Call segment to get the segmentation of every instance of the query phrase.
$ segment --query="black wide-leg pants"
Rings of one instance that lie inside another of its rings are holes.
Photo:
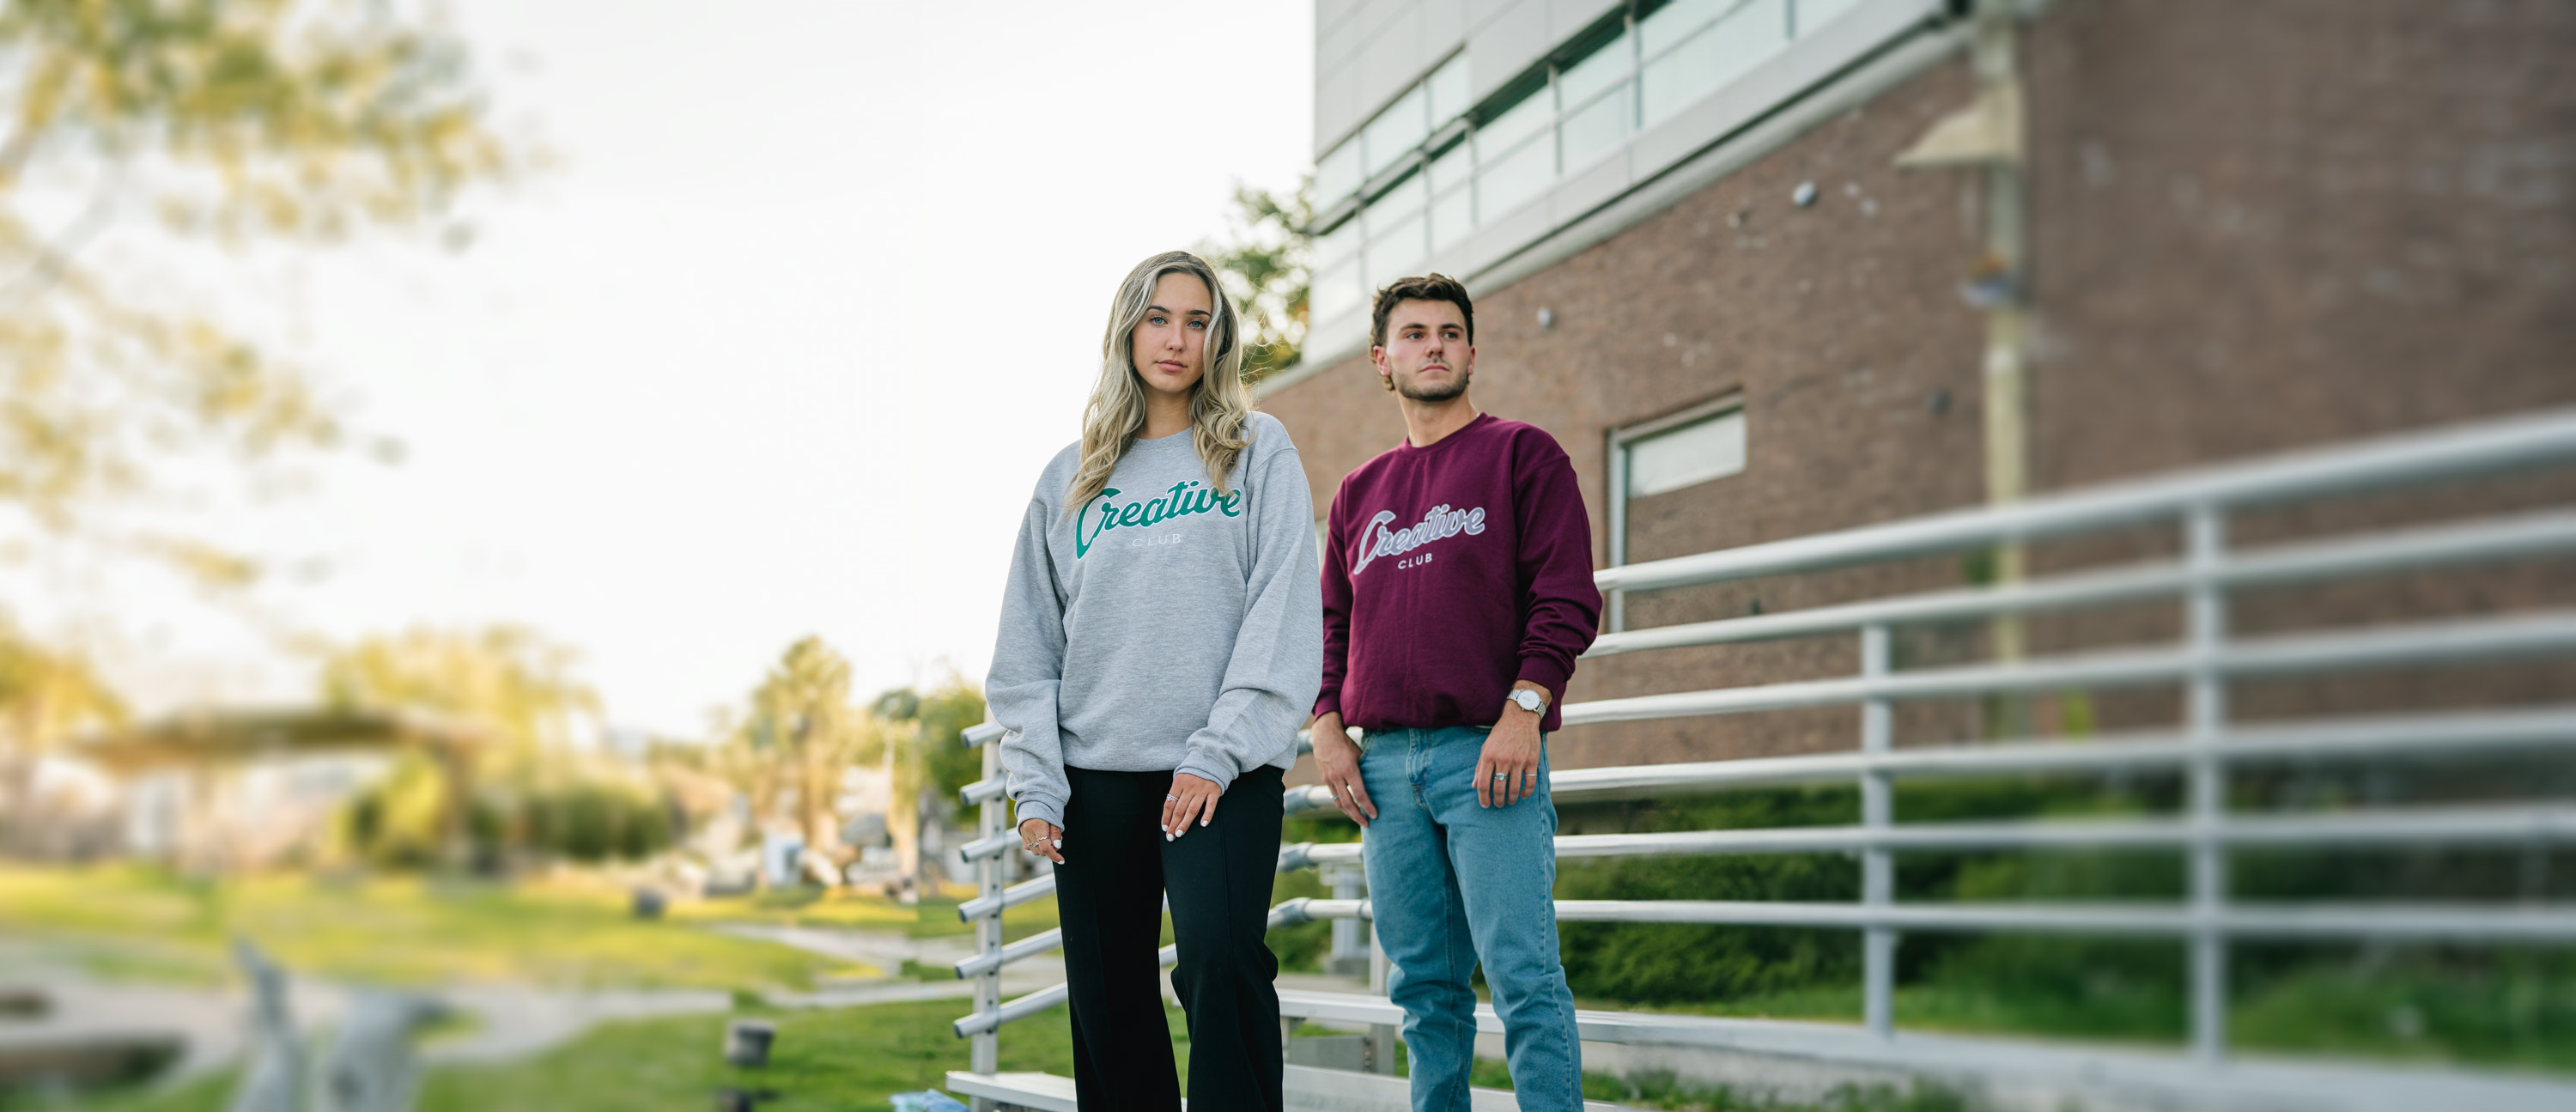
[[[1275,982],[1277,964],[1264,939],[1282,824],[1282,770],[1265,765],[1243,773],[1221,797],[1213,821],[1167,844],[1159,827],[1173,773],[1066,769],[1070,789],[1057,890],[1070,1001],[1077,1101],[1086,1112],[1179,1112],[1173,1052],[1162,1007],[1158,956],[1162,907],[1168,895],[1178,955],[1172,983],[1186,1014],[1191,1050],[1189,1093],[1192,1108],[1221,1112],[1276,1112],[1282,1108],[1282,1050]]]

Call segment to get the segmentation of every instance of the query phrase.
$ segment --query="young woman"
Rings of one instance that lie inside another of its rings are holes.
[[[1057,454],[1036,483],[1016,546],[986,695],[995,720],[1009,730],[1002,749],[1024,849],[1055,863],[1080,1105],[1119,1112],[1179,1112],[1179,1094],[1159,989],[1160,914],[1167,896],[1179,955],[1172,983],[1188,1017],[1192,1108],[1253,1111],[1283,1107],[1275,962],[1263,939],[1282,821],[1282,773],[1296,758],[1295,733],[1317,694],[1321,663],[1321,607],[1311,501],[1297,453],[1277,420],[1250,410],[1237,314],[1207,263],[1183,251],[1150,257],[1120,283],[1103,339],[1103,366],[1084,415],[1081,441]]]

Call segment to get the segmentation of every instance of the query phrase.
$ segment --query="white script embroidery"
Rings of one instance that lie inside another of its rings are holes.
[[[1420,523],[1400,530],[1389,530],[1385,526],[1396,518],[1394,512],[1382,510],[1373,516],[1364,529],[1359,557],[1351,569],[1351,574],[1358,575],[1377,557],[1409,552],[1430,542],[1464,533],[1474,535],[1484,533],[1485,511],[1482,507],[1454,511],[1447,503],[1430,508]],[[1400,567],[1429,562],[1427,558],[1420,561],[1407,561]]]

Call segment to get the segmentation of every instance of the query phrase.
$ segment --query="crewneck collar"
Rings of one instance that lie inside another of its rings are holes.
[[[1429,446],[1416,446],[1411,443],[1409,433],[1399,441],[1398,452],[1417,454],[1437,452],[1483,427],[1494,419],[1490,413],[1480,412],[1467,423]]]

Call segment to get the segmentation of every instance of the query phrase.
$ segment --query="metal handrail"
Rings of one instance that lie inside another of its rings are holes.
[[[2556,409],[2526,415],[2174,472],[2148,479],[2035,496],[2007,505],[1967,509],[1884,524],[1598,570],[1595,583],[1603,590],[1645,591],[1974,549],[2175,518],[2191,512],[2239,508],[2353,490],[2427,483],[2576,458],[2576,410]]]
[[[2177,732],[2112,734],[2084,740],[2029,740],[1917,747],[1880,753],[1854,752],[1551,771],[1549,793],[1556,800],[1644,799],[1749,786],[1849,781],[1864,774],[1918,777],[1963,777],[2015,773],[2089,771],[2178,766],[2198,757],[2195,744]],[[2297,720],[2232,730],[2216,758],[2227,763],[2421,754],[2431,738],[2448,754],[2576,746],[2576,705],[2539,707],[2527,710]],[[1285,806],[1290,812],[1335,811],[1329,788],[1310,785],[1286,789]]]
[[[1568,703],[1562,710],[1564,725],[1849,705],[1875,700],[1910,700],[2170,684],[2204,673],[2229,678],[2474,662],[2518,655],[2553,654],[2576,649],[2576,609],[2505,618],[2428,622],[2241,641],[2213,652],[2188,648],[2096,651],[2019,662],[1915,670],[1877,675]]]
[[[2193,1049],[2204,1063],[2224,1053],[2226,946],[2235,939],[2392,939],[2503,942],[2576,940],[2576,903],[2247,903],[2226,892],[2223,854],[2248,846],[2531,845],[2576,841],[2576,801],[2236,815],[2226,805],[2227,770],[2254,761],[2444,756],[2576,747],[2576,704],[2232,724],[2225,710],[2230,680],[2576,654],[2576,608],[2231,639],[2224,619],[2231,590],[2576,552],[2576,513],[2563,509],[2231,551],[2225,543],[2228,510],[2301,498],[2466,477],[2539,463],[2576,463],[2576,409],[2291,454],[1881,525],[1599,571],[1603,590],[1643,591],[1929,555],[2150,522],[2183,524],[2183,557],[1989,587],[1934,591],[1802,610],[1604,635],[1590,655],[1858,632],[1862,653],[1856,676],[1568,703],[1566,725],[1833,706],[1862,708],[1862,743],[1856,752],[1560,771],[1549,777],[1553,799],[1637,799],[1756,785],[1858,781],[1863,803],[1859,825],[1559,836],[1558,858],[1648,854],[1851,853],[1862,857],[1862,898],[1841,903],[1603,900],[1556,901],[1559,919],[1856,929],[1866,933],[1864,1030],[1891,1046],[1894,938],[1903,931],[2029,931],[2181,937],[2190,940]],[[1895,853],[2103,849],[2184,850],[2190,891],[2179,900],[1898,904],[1892,883]],[[1893,748],[1891,708],[1897,701],[2138,686],[2180,686],[2188,696],[2182,726],[2078,741],[2046,739]],[[1896,824],[1890,795],[1895,778],[2169,767],[2185,774],[2189,798],[2178,814]],[[1972,620],[2163,598],[2181,599],[2188,617],[2182,643],[2077,652],[2007,662],[1899,670],[1892,667],[1889,629],[1902,624]],[[990,981],[1008,964],[1060,947],[1060,931],[999,945],[998,915],[1054,888],[1049,877],[987,892],[958,911],[996,933],[957,973]],[[1003,1024],[1063,1002],[1059,986],[978,1008],[957,1030],[989,1039]],[[1272,909],[1271,924],[1369,917],[1367,900],[1296,898]],[[1280,870],[1359,860],[1357,842],[1282,846]],[[986,779],[966,788],[966,800],[997,807],[1003,778],[988,759]],[[1324,788],[1285,789],[1289,812],[1330,810]],[[1005,855],[987,848],[999,830],[968,847],[991,876]]]
[[[2193,587],[2201,575],[2180,561],[2157,561],[2007,584],[1947,590],[1856,603],[1601,634],[1585,655],[1586,659],[1645,650],[1791,638],[1854,631],[1873,624],[1895,625],[1981,619],[1999,615],[2139,601],[2178,594]],[[2367,540],[2289,544],[2248,551],[2205,574],[2218,586],[2238,588],[2374,574],[2430,566],[2513,559],[2576,550],[2576,512],[2551,512],[2467,525],[2450,525],[2378,534]]]
[[[2356,903],[2269,906],[2238,903],[2212,915],[2178,907],[2168,901],[2124,903],[1964,903],[1917,905],[1777,901],[1557,900],[1556,915],[1560,921],[1920,930],[1979,932],[2010,930],[2119,935],[2174,935],[2209,930],[2236,937],[2309,940],[2394,939],[2485,941],[2545,941],[2576,936],[2576,903],[2508,904]],[[1371,918],[1367,900],[1304,899],[1298,910],[1308,919]]]

